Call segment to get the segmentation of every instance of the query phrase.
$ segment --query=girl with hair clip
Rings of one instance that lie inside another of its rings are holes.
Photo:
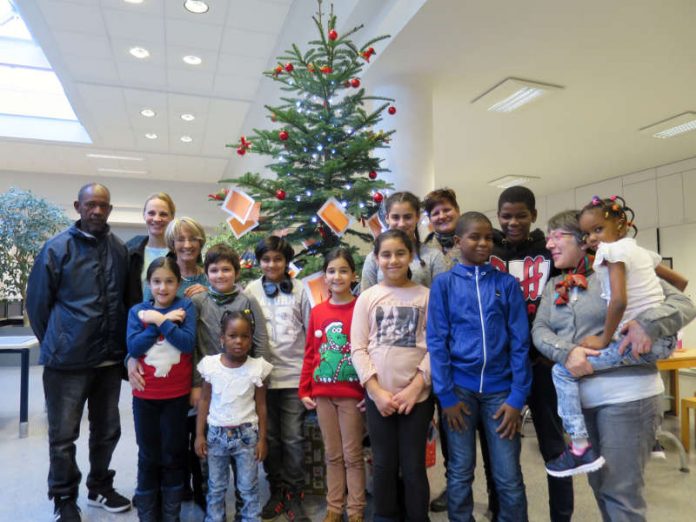
[[[657,360],[668,358],[676,346],[675,338],[669,338],[669,342],[655,343],[651,352],[635,357],[622,341],[621,334],[625,325],[643,311],[660,305],[664,300],[664,293],[658,279],[658,275],[683,291],[687,282],[682,276],[662,265],[660,256],[639,246],[633,238],[627,237],[629,229],[637,230],[633,222],[634,212],[620,196],[614,196],[604,199],[594,196],[589,204],[582,209],[578,217],[586,248],[597,250],[594,259],[589,258],[601,284],[602,296],[608,305],[602,334],[585,336],[577,344],[591,350],[588,360],[594,371],[629,365],[652,364]],[[562,477],[595,471],[602,467],[605,461],[590,445],[581,405],[578,380],[562,364],[555,364],[552,373],[558,397],[558,409],[565,429],[573,443],[557,458],[547,463],[547,471],[551,476]],[[578,288],[587,288],[585,277],[570,273],[556,285],[556,305],[572,306]]]
[[[418,224],[421,214],[420,200],[413,194],[405,191],[394,193],[385,200],[386,216],[388,228],[404,231],[414,245],[414,255],[410,265],[410,276],[414,283],[429,287],[435,275],[446,272],[450,267],[441,250],[421,244],[418,229]],[[374,253],[370,253],[365,259],[361,279],[361,292],[381,281],[384,277]]]

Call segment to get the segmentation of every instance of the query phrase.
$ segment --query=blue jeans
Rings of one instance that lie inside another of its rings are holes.
[[[460,432],[451,429],[446,425],[449,447],[449,466],[447,472],[448,506],[448,517],[451,522],[470,522],[473,518],[473,501],[472,486],[476,461],[476,427],[481,421],[488,445],[492,474],[499,501],[498,522],[513,521],[527,521],[527,502],[520,462],[521,445],[518,433],[512,440],[500,438],[496,431],[501,421],[492,418],[508,396],[508,392],[484,394],[476,393],[460,388],[455,388],[455,392],[460,401],[468,406],[471,413],[466,419],[466,428]]]
[[[230,478],[230,463],[235,467],[235,473],[236,487],[242,499],[241,520],[245,522],[259,522],[261,511],[259,497],[258,474],[258,463],[255,457],[255,449],[258,442],[258,431],[255,425],[248,423],[234,428],[229,428],[214,426],[209,426],[207,439],[208,449],[208,485],[207,508],[205,522],[222,522],[226,521],[225,506],[225,497]]]
[[[588,438],[588,433],[581,405],[579,387],[579,379],[575,377],[560,363],[553,366],[553,379],[558,398],[558,413],[562,420],[565,431],[573,438]],[[615,341],[601,351],[599,356],[587,356],[587,360],[595,371],[605,370],[621,366],[653,364],[658,360],[668,358],[676,347],[676,337],[664,337],[654,342],[651,352],[645,354],[636,359],[628,348],[622,356],[618,349],[621,341]]]
[[[264,466],[272,494],[286,489],[293,493],[300,493],[304,486],[304,448],[303,423],[306,410],[298,396],[298,388],[267,390],[267,427],[268,455],[264,462]]]
[[[645,399],[617,404],[612,404],[584,410],[590,441],[606,460],[606,464],[599,470],[588,475],[588,479],[604,521],[641,522],[646,521],[646,503],[643,496],[645,463],[650,459],[650,454],[661,419],[660,403],[662,396],[656,395]]]
[[[60,370],[44,367],[43,381],[48,423],[49,452],[50,460],[48,479],[48,490],[49,498],[65,496],[77,497],[81,474],[75,458],[76,452],[75,442],[79,435],[81,419],[86,402],[89,410],[89,453],[90,471],[86,481],[89,492],[104,493],[113,489],[114,471],[109,469],[112,454],[121,435],[120,420],[118,405],[120,393],[122,365],[116,365],[80,370]]]
[[[187,451],[187,435],[186,422],[189,405],[189,394],[177,398],[157,400],[133,397],[133,410],[136,440],[138,445],[138,469],[136,495],[147,495],[162,491],[183,490]]]

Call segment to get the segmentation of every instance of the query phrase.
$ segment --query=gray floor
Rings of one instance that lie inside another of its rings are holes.
[[[43,402],[40,367],[32,367],[30,372],[29,437],[18,439],[19,368],[0,368],[0,396],[5,398],[0,402],[0,462],[2,466],[0,476],[0,521],[48,521],[52,519],[52,503],[47,500],[45,483],[48,466],[47,430]],[[667,460],[652,460],[648,466],[646,495],[649,507],[649,520],[680,521],[696,520],[696,451],[690,455],[691,474],[678,472],[678,458],[674,448],[668,447]],[[532,521],[548,520],[546,477],[536,445],[533,429],[529,424],[524,431],[522,463],[529,502],[529,516]],[[134,491],[137,461],[129,390],[125,385],[122,390],[121,405],[123,434],[112,463],[117,472],[115,485],[122,493],[130,496]],[[577,478],[576,483],[576,521],[594,521],[600,518],[585,478]],[[108,514],[101,509],[86,507],[86,491],[82,485],[80,503],[86,521],[115,521],[124,522],[138,520],[134,512],[117,515]],[[482,477],[479,468],[475,484],[476,514],[478,519],[483,521],[485,495]],[[78,443],[78,461],[81,469],[87,470],[87,427],[86,415],[82,427],[82,436]],[[438,454],[438,464],[429,470],[433,496],[443,488],[444,482],[440,456]],[[321,521],[323,517],[323,505],[320,498],[308,499],[308,508],[313,520]],[[198,508],[189,503],[184,506],[182,521],[199,522],[203,517]],[[667,417],[664,427],[676,433],[678,429],[676,419]],[[447,520],[446,514],[432,514],[432,522]]]

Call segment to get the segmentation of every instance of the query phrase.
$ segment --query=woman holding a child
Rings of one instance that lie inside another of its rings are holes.
[[[586,358],[596,351],[577,345],[585,336],[601,334],[607,313],[606,302],[602,297],[600,281],[592,270],[592,263],[583,243],[576,211],[565,211],[549,219],[547,245],[555,266],[564,273],[550,280],[545,288],[532,330],[533,342],[540,352],[553,361],[563,365],[576,377],[580,377],[580,394],[591,445],[606,459],[606,464],[599,470],[589,475],[589,481],[604,520],[646,520],[646,504],[643,496],[644,470],[661,419],[660,400],[664,386],[655,366],[628,366],[593,375],[593,371]],[[636,355],[649,352],[658,338],[673,335],[696,315],[696,309],[689,299],[663,281],[665,300],[663,304],[645,311],[626,325],[625,343]]]

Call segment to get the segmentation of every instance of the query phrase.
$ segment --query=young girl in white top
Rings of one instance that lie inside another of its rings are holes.
[[[381,234],[375,242],[374,255],[384,276],[381,282],[364,291],[356,301],[351,328],[352,359],[361,383],[369,393],[366,401],[368,428],[373,450],[374,468],[374,520],[385,519],[428,520],[429,485],[425,467],[425,449],[428,426],[433,416],[434,406],[430,391],[430,362],[425,342],[425,326],[428,304],[429,289],[411,281],[409,265],[414,256],[414,246],[409,236],[401,230],[393,229]],[[403,478],[405,497],[400,502],[398,482],[399,470]],[[405,506],[405,513],[401,513],[401,506]]]
[[[262,358],[248,357],[252,342],[253,326],[251,313],[236,311],[228,311],[223,314],[221,322],[221,354],[203,357],[197,368],[204,380],[198,410],[195,446],[197,455],[208,460],[209,481],[205,522],[222,522],[226,521],[225,506],[225,497],[229,480],[230,459],[234,461],[237,487],[243,502],[241,517],[242,522],[256,522],[260,520],[260,507],[258,481],[258,462],[263,461],[267,453],[266,428],[266,389],[263,382],[273,367]],[[207,440],[205,434],[206,420],[209,426]]]
[[[622,365],[647,364],[669,357],[676,344],[655,343],[651,352],[643,354],[637,359],[632,356],[632,351],[621,342],[621,331],[626,324],[644,310],[654,307],[663,302],[664,296],[658,275],[681,289],[686,286],[686,280],[675,272],[662,265],[660,256],[639,246],[633,238],[627,237],[628,230],[635,227],[633,223],[634,213],[620,196],[612,196],[603,200],[596,196],[579,213],[579,227],[585,235],[585,242],[589,248],[596,250],[593,267],[602,284],[602,296],[608,303],[604,329],[600,335],[587,336],[579,341],[579,345],[594,350],[588,360],[594,370],[604,370]],[[556,364],[553,369],[553,377],[558,397],[558,409],[566,432],[571,436],[572,444],[559,457],[547,463],[547,471],[551,476],[562,477],[595,471],[603,466],[604,458],[598,455],[589,444],[587,430],[581,407],[578,380],[562,365]],[[570,287],[578,285],[576,281],[568,283]],[[572,307],[572,295],[567,305]]]

